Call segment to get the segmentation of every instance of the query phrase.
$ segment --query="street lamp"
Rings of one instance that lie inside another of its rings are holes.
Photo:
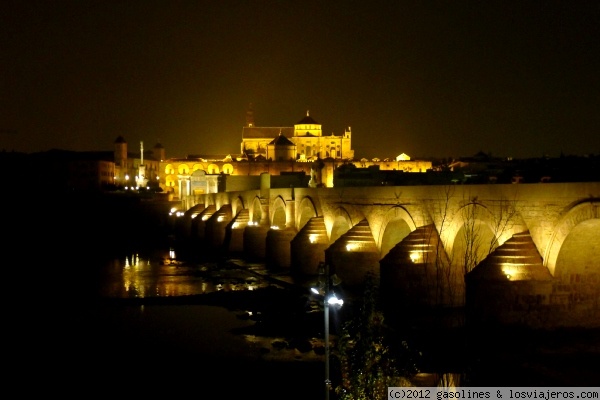
[[[340,284],[339,278],[330,275],[329,265],[325,263],[319,263],[319,278],[318,287],[311,287],[311,291],[316,294],[323,296],[324,322],[325,359],[325,399],[329,400],[330,390],[331,392],[330,367],[330,357],[329,334],[329,307],[332,306],[340,308],[343,304],[343,299],[338,299],[330,286]]]

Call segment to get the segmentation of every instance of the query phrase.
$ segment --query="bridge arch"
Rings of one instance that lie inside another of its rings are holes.
[[[272,203],[271,207],[272,207],[270,219],[270,226],[279,228],[277,229],[282,229],[286,227],[287,218],[286,215],[286,204],[282,197],[278,196]]]
[[[211,205],[216,207],[217,205],[217,200],[215,195],[213,194],[209,194],[211,195],[206,196],[206,207],[211,206]]]
[[[314,217],[318,216],[317,208],[313,200],[310,196],[305,196],[300,202],[297,212],[297,219],[296,228],[299,232],[309,220]]]
[[[597,252],[600,247],[600,202],[595,200],[588,200],[574,206],[562,217],[555,227],[544,257],[545,265],[553,276],[573,274],[581,274],[586,266],[589,272],[595,271],[596,274],[600,274],[600,263]],[[569,263],[564,262],[569,259]]]
[[[400,206],[394,206],[386,212],[383,218],[377,242],[379,246],[380,254],[380,258],[383,258],[394,246],[405,238],[409,234],[416,229],[416,225],[412,217],[404,207]]]
[[[232,201],[232,210],[233,216],[236,216],[240,211],[244,209],[244,201],[242,197],[240,196],[236,196]]]
[[[263,219],[263,212],[261,202],[259,197],[254,197],[251,204],[250,213],[250,221],[254,224],[260,224]]]
[[[448,242],[446,250],[450,256],[451,262],[456,268],[463,268],[462,273],[466,274],[472,270],[475,266],[488,256],[498,245],[498,239],[494,231],[493,218],[492,214],[488,208],[481,204],[476,202],[470,202],[458,208],[458,213],[451,223],[450,232],[454,232],[452,239]]]
[[[354,226],[350,215],[347,210],[342,207],[339,207],[335,210],[329,236],[330,240],[330,244],[334,242]]]

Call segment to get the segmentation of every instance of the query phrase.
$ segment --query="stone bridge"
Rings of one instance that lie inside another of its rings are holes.
[[[600,182],[581,183],[499,184],[484,185],[311,188],[262,189],[191,196],[182,200],[186,212],[175,222],[177,236],[199,250],[208,249],[247,260],[263,262],[272,270],[288,270],[291,276],[301,279],[315,277],[321,262],[327,263],[349,292],[358,293],[367,274],[372,273],[378,280],[384,296],[396,307],[411,310],[464,308],[475,320],[492,323],[524,324],[531,326],[600,326]]]

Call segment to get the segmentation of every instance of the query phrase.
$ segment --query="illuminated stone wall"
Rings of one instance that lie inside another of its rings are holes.
[[[309,239],[310,231],[301,229],[313,218],[321,218],[327,234],[329,261],[340,260],[347,275],[354,281],[376,265],[364,261],[367,256],[380,264],[388,254],[406,254],[408,259],[386,260],[390,268],[404,268],[412,262],[422,262],[418,257],[412,258],[413,253],[423,254],[422,245],[408,243],[410,233],[425,226],[436,235],[430,243],[435,245],[437,254],[430,255],[428,268],[435,268],[435,258],[443,259],[453,276],[469,274],[486,259],[501,276],[504,282],[491,288],[507,287],[520,293],[520,301],[529,307],[512,307],[512,322],[529,323],[522,313],[531,312],[548,316],[545,324],[555,323],[569,325],[579,325],[600,320],[599,299],[600,259],[597,255],[600,231],[600,182],[585,183],[507,184],[483,185],[320,188],[302,188],[268,189],[211,194],[196,197],[189,201],[219,208],[234,203],[233,218],[243,209],[249,209],[249,220],[259,225],[251,239],[265,245],[284,246],[279,249],[254,250],[253,258],[264,254],[276,254],[271,263],[283,254],[288,269],[288,247],[296,248],[296,256],[312,260],[323,259],[323,242]],[[530,249],[540,255],[535,275],[527,273],[530,263],[514,258],[500,258],[504,243],[526,232]],[[266,241],[269,230],[285,227],[285,237],[277,234],[277,240]],[[436,296],[429,290],[417,291],[427,295],[419,304],[430,304]],[[315,271],[301,263],[293,262],[295,271]],[[307,235],[298,246],[291,246],[297,235]],[[456,303],[455,297],[446,296],[444,301]],[[389,270],[387,276],[404,276]],[[400,252],[392,251],[396,246],[404,246]],[[475,240],[483,240],[479,245],[473,246]],[[545,300],[536,301],[545,293]],[[360,225],[360,235],[354,234]],[[401,285],[390,285],[398,290]]]

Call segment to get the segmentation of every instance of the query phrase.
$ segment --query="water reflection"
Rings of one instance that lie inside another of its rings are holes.
[[[101,283],[99,287],[99,295],[103,297],[118,298],[170,297],[196,295],[219,291],[254,290],[269,285],[260,276],[245,268],[238,267],[234,264],[200,263],[190,263],[177,259],[175,250],[171,248],[163,250],[156,250],[147,254],[136,252],[109,260],[101,273]]]

